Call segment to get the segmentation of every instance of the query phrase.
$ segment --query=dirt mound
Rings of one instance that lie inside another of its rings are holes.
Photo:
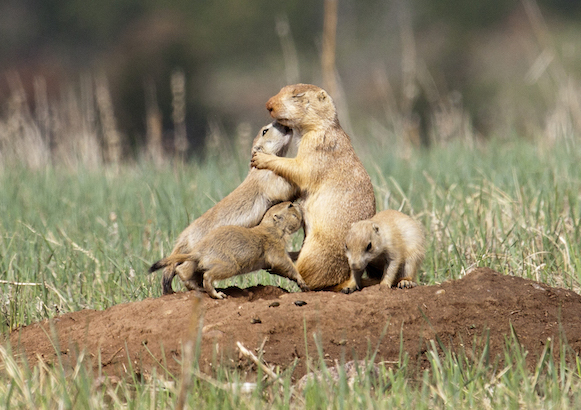
[[[349,295],[327,292],[289,293],[273,286],[258,286],[243,290],[235,288],[226,289],[227,299],[218,301],[202,296],[203,324],[200,358],[202,369],[209,370],[217,360],[228,365],[240,366],[252,371],[245,358],[240,358],[234,343],[238,341],[251,350],[263,345],[264,361],[285,370],[299,358],[293,377],[299,378],[306,372],[306,357],[319,358],[315,338],[320,341],[325,359],[331,364],[337,359],[363,358],[379,345],[376,361],[395,361],[399,358],[401,340],[405,349],[421,368],[426,365],[424,354],[428,340],[438,338],[449,349],[470,348],[489,331],[491,358],[501,355],[512,324],[523,347],[530,352],[528,358],[533,364],[549,338],[558,339],[562,331],[577,354],[581,354],[581,296],[576,293],[516,277],[506,276],[485,268],[477,268],[460,280],[446,282],[436,286],[420,286],[414,289],[381,291],[377,285]],[[63,362],[74,363],[79,348],[84,348],[95,364],[100,360],[105,373],[121,375],[129,372],[128,357],[135,373],[147,374],[156,366],[160,375],[164,368],[179,376],[183,340],[187,339],[196,293],[188,292],[114,306],[104,311],[86,310],[63,315],[52,320],[53,329],[47,320],[22,328],[9,335],[14,350],[25,353],[32,365],[40,358],[48,363],[56,360],[55,346],[47,335],[57,334]]]

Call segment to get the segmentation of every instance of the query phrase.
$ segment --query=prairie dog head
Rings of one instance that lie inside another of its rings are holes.
[[[287,152],[291,142],[293,134],[291,129],[275,121],[263,127],[253,141],[252,154],[256,152],[261,152],[278,156],[285,156]]]
[[[268,210],[262,220],[261,225],[274,226],[278,227],[285,234],[289,235],[299,230],[302,225],[302,220],[303,220],[301,208],[299,205],[286,201],[273,206]]]
[[[363,271],[367,266],[370,261],[374,259],[382,253],[381,238],[379,227],[375,222],[369,221],[360,221],[353,224],[346,236],[345,241],[345,253],[348,259],[351,270],[356,271]]]
[[[296,84],[283,87],[278,94],[270,98],[267,103],[266,107],[272,117],[280,123],[293,129],[297,129],[304,133],[312,129],[321,127],[325,128],[337,121],[337,115],[335,105],[329,94],[324,90],[316,86],[308,84]]]

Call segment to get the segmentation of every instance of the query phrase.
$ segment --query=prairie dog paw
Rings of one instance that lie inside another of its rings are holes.
[[[310,291],[310,289],[308,285],[302,280],[301,281],[297,281],[298,286],[300,287],[301,291],[306,292]]]
[[[352,287],[346,287],[341,290],[342,293],[346,294],[350,294],[358,290],[361,290],[356,286]]]
[[[262,169],[266,168],[266,164],[268,160],[272,155],[267,154],[260,152],[254,152],[252,156],[251,162],[251,166],[258,169]]]
[[[412,288],[417,286],[417,283],[409,280],[404,279],[398,282],[397,287],[401,289]]]

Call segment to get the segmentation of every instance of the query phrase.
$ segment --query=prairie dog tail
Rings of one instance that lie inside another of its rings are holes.
[[[149,268],[149,272],[151,273],[155,271],[173,264],[177,265],[187,261],[193,261],[193,256],[190,254],[174,254],[160,260],[156,262]]]
[[[162,279],[162,290],[164,295],[174,293],[172,286],[173,279],[176,275],[176,267],[180,264],[189,261],[194,265],[194,271],[196,263],[193,259],[193,256],[190,254],[173,254],[156,262],[149,268],[149,272],[151,273],[162,268],[164,268]]]
[[[176,275],[176,265],[171,265],[165,267],[163,271],[162,280],[162,291],[164,295],[169,294],[173,294],[174,292],[172,285],[173,279]],[[153,265],[150,270],[154,268]]]

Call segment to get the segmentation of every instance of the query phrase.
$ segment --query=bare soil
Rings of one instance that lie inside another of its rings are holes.
[[[288,293],[278,287],[258,286],[246,289],[230,288],[224,290],[229,297],[223,301],[201,296],[201,346],[198,352],[201,370],[211,373],[218,364],[241,368],[251,380],[257,370],[236,348],[237,340],[250,350],[262,348],[264,360],[269,364],[292,372],[296,380],[307,372],[307,358],[318,362],[317,342],[328,364],[343,360],[362,359],[377,351],[375,361],[396,362],[400,356],[400,342],[418,371],[428,366],[426,355],[431,340],[436,340],[447,349],[480,353],[488,336],[491,360],[502,359],[511,323],[521,345],[528,353],[529,365],[534,366],[549,338],[553,339],[557,353],[561,336],[565,338],[572,351],[581,356],[581,296],[571,291],[516,277],[503,275],[486,268],[477,268],[461,279],[434,286],[419,286],[414,289],[381,291],[377,285],[349,295],[327,292]],[[39,360],[54,364],[58,351],[65,366],[73,366],[82,350],[96,371],[100,363],[103,373],[124,377],[133,373],[146,377],[155,367],[158,375],[167,371],[176,376],[181,374],[182,344],[189,339],[194,301],[198,297],[195,292],[184,292],[115,306],[102,311],[82,310],[24,327],[11,333],[10,342],[13,349],[34,364]],[[296,301],[307,302],[300,307]]]

